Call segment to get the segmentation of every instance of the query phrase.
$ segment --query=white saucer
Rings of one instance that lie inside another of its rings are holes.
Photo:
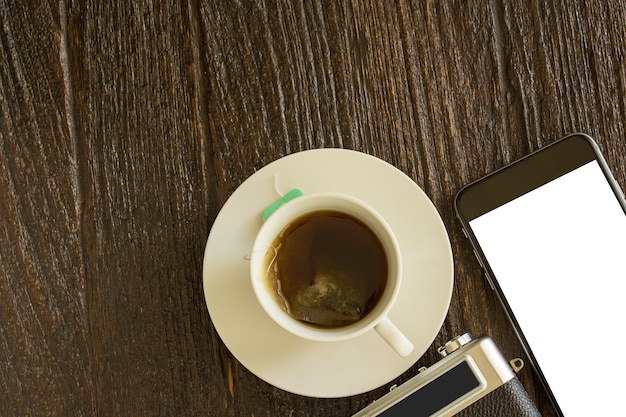
[[[268,383],[290,392],[311,397],[342,397],[359,394],[386,384],[403,373],[419,359],[434,340],[447,314],[453,286],[453,264],[451,248],[443,222],[428,197],[410,178],[386,162],[359,152],[336,149],[319,149],[292,154],[269,164],[251,176],[232,194],[216,218],[208,239],[204,256],[203,279],[205,298],[213,324],[228,349],[250,371]],[[374,330],[349,341],[328,343],[307,341],[294,336],[275,324],[263,310],[254,295],[250,280],[248,257],[256,234],[262,223],[262,211],[293,188],[301,188],[305,193],[326,191],[347,193],[368,203],[386,219],[396,235],[402,252],[404,276],[400,293],[389,317],[415,346],[413,353],[402,359]]]

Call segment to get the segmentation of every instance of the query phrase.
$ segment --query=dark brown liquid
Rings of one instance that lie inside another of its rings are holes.
[[[293,318],[316,326],[327,327],[343,326],[360,320],[376,305],[385,287],[388,273],[388,262],[380,241],[370,229],[360,221],[349,215],[335,211],[318,211],[295,220],[274,242],[274,247],[267,254],[268,283],[274,289],[277,301]]]

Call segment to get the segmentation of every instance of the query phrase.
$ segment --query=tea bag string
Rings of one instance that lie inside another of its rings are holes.
[[[277,194],[282,198],[285,194],[280,191],[278,181],[278,176],[279,178],[278,172],[275,172],[273,177],[274,181],[274,189]],[[243,259],[246,261],[250,261],[251,257],[251,253],[247,253],[249,254],[244,255]]]
[[[285,194],[280,191],[279,184],[279,176],[276,171],[274,174],[274,186],[275,192],[281,197],[276,202],[267,208],[263,212],[263,222],[278,208],[283,204],[288,201],[298,197],[304,194],[302,190],[298,188],[291,189],[290,191]],[[247,261],[251,260],[251,253],[244,255],[243,259]]]
[[[281,197],[284,197],[284,193],[281,192],[279,188],[278,182],[278,178],[279,176],[277,172],[275,173],[274,174],[274,185],[276,193]]]

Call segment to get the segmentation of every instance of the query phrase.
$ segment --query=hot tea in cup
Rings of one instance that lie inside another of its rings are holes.
[[[389,267],[384,249],[376,234],[357,218],[344,212],[329,210],[321,210],[305,214],[296,219],[276,237],[266,255],[264,267],[267,271],[265,284],[283,310],[293,318],[307,324],[326,328],[351,324],[366,316],[378,302],[386,286]]]
[[[263,308],[275,322],[295,335],[317,341],[339,341],[356,337],[374,328],[401,356],[407,356],[413,349],[412,345],[387,317],[400,289],[402,269],[400,252],[394,235],[387,223],[376,211],[362,201],[347,195],[332,193],[316,193],[302,196],[286,203],[270,215],[262,226],[254,243],[251,255],[251,274],[254,291]]]

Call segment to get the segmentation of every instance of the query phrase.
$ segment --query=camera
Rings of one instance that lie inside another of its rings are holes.
[[[441,417],[454,415],[464,417],[542,417],[513,371],[519,371],[523,365],[522,359],[517,359],[507,362],[491,338],[484,336],[474,339],[467,333],[449,341],[437,351],[444,357],[429,368],[421,368],[417,375],[398,387],[392,387],[390,392],[355,414],[352,417],[371,417],[375,416],[392,417]]]

